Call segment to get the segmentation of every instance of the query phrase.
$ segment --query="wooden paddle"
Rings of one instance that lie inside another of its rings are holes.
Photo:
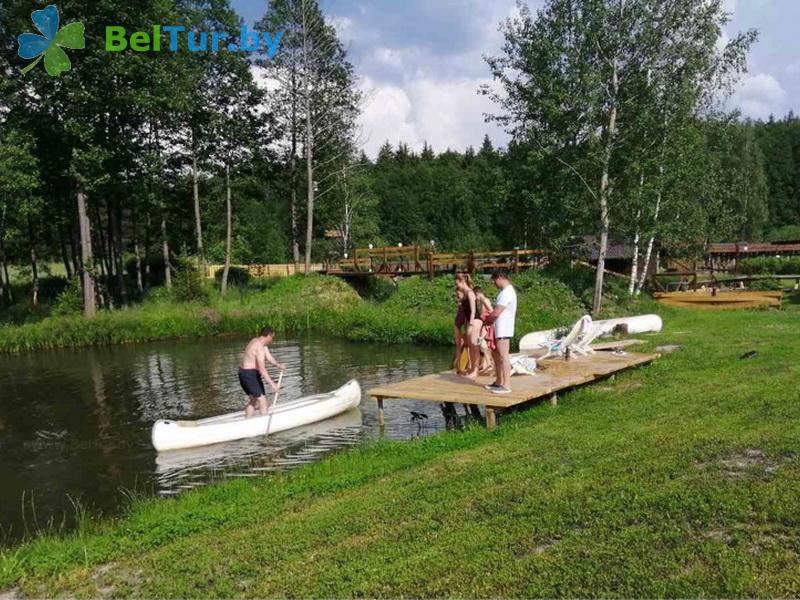
[[[269,430],[271,425],[271,422],[274,411],[277,404],[278,395],[281,387],[284,370],[282,369],[280,373],[273,401],[269,411],[269,416],[265,436],[269,434]]]

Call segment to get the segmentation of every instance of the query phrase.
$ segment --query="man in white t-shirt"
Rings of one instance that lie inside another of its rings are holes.
[[[492,278],[495,285],[500,291],[493,311],[487,320],[487,324],[492,324],[495,330],[496,348],[493,353],[496,377],[496,381],[485,388],[496,394],[507,394],[511,392],[510,387],[511,370],[510,357],[510,344],[514,334],[517,303],[516,292],[505,271],[500,270],[493,273]]]

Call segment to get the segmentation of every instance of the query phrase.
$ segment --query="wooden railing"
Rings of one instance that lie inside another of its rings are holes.
[[[472,273],[497,269],[505,269],[512,273],[517,273],[522,269],[543,267],[547,262],[547,257],[542,250],[518,249],[506,251],[438,253],[424,247],[416,245],[403,247],[392,246],[373,248],[360,248],[355,250],[352,257],[342,260],[328,269],[329,273],[344,275],[351,274],[368,274],[387,275],[434,274],[444,272],[466,271]]]

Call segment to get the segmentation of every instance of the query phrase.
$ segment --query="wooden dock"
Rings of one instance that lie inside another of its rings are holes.
[[[380,425],[384,425],[384,401],[394,399],[411,399],[425,401],[459,403],[485,406],[486,426],[491,429],[495,426],[497,412],[523,403],[547,398],[552,404],[556,404],[558,392],[611,376],[622,370],[647,364],[658,358],[659,354],[629,353],[617,356],[609,352],[596,352],[587,356],[572,356],[569,361],[559,358],[547,359],[540,362],[535,376],[519,375],[512,378],[512,393],[503,395],[493,394],[482,387],[493,381],[493,377],[479,377],[477,381],[469,380],[450,371],[424,376],[370,389],[368,393],[378,401]]]

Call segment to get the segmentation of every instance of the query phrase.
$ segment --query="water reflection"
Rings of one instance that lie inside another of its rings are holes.
[[[20,538],[26,523],[33,530],[33,512],[39,525],[72,512],[68,495],[106,513],[118,510],[124,488],[171,495],[221,477],[250,476],[275,470],[285,470],[378,435],[378,417],[374,402],[365,396],[360,409],[313,426],[260,439],[238,441],[202,449],[157,455],[150,444],[150,427],[157,418],[201,418],[241,409],[245,401],[236,376],[239,356],[246,339],[232,338],[49,352],[0,357],[0,481],[0,526],[6,541]],[[287,366],[281,402],[335,389],[352,377],[358,379],[364,390],[377,385],[446,368],[449,360],[447,348],[361,344],[316,337],[305,337],[299,340],[276,342],[272,352]],[[387,402],[385,436],[392,438],[404,438],[445,428],[441,414],[435,404],[410,401]],[[21,507],[22,495],[35,498],[35,507]],[[411,410],[428,415],[421,430],[420,418],[413,422]]]
[[[364,439],[361,410],[357,408],[326,421],[264,437],[247,439],[204,447],[160,453],[156,457],[156,470],[159,493],[166,494],[191,487],[203,481],[206,472],[225,471],[227,476],[240,476],[242,472],[253,473],[282,470],[308,462],[335,449],[357,444]]]

